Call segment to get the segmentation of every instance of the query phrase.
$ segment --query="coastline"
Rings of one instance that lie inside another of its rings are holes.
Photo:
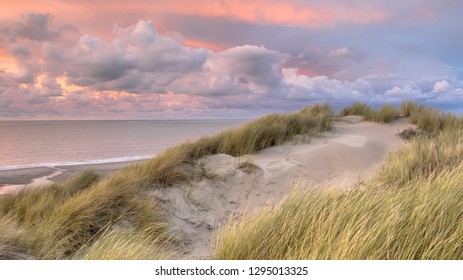
[[[148,159],[144,159],[142,160],[136,160],[119,162],[99,163],[82,164],[46,167],[34,167],[5,170],[0,170],[0,194],[4,194],[25,186],[29,186],[33,187],[55,182],[59,182],[67,179],[77,173],[87,170],[93,170],[104,176],[108,175],[124,167],[145,161]]]

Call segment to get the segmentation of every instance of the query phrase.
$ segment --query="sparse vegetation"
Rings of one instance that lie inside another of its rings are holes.
[[[406,140],[410,140],[416,137],[421,136],[428,136],[429,134],[430,133],[421,130],[410,127],[402,131],[398,132],[398,134],[402,139]]]
[[[253,172],[258,169],[260,169],[254,162],[251,157],[247,157],[243,159],[240,159],[237,163],[237,168],[241,170],[245,173],[247,174],[251,174]]]

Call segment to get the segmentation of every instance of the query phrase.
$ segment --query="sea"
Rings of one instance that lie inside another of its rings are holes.
[[[233,128],[243,124],[246,120],[129,120],[123,121],[0,121],[0,170],[9,170],[39,167],[48,167],[120,162],[124,162],[152,158],[167,148],[186,141],[198,139],[199,137],[218,133],[226,129]]]

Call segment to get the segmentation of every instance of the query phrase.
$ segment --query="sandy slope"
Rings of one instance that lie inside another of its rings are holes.
[[[232,218],[244,213],[256,210],[266,205],[279,203],[297,182],[308,188],[315,185],[339,186],[346,187],[358,181],[370,178],[390,152],[397,149],[404,142],[396,133],[411,126],[406,119],[399,119],[390,124],[380,124],[368,122],[362,122],[360,117],[348,116],[335,123],[335,130],[307,142],[301,137],[283,145],[266,149],[256,155],[237,158],[223,154],[211,156],[201,159],[197,164],[206,174],[205,178],[174,187],[157,190],[155,194],[161,201],[167,213],[167,220],[172,226],[174,232],[183,248],[178,257],[188,259],[199,259],[208,258],[213,247],[215,230]],[[249,174],[238,167],[244,161],[250,161],[259,167]]]

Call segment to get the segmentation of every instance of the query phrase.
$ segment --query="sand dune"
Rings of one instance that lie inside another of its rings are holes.
[[[343,187],[348,187],[360,180],[365,180],[371,177],[390,152],[395,150],[405,141],[395,134],[406,128],[411,127],[407,119],[400,119],[388,124],[381,124],[361,121],[361,117],[349,116],[336,122],[333,131],[308,141],[301,136],[286,144],[266,149],[255,155],[236,157],[222,154],[210,156],[200,159],[197,164],[205,174],[201,180],[184,183],[175,187],[157,190],[155,194],[160,200],[167,214],[167,218],[182,247],[179,258],[192,259],[208,258],[214,243],[214,231],[231,218],[257,210],[262,207],[279,203],[291,190],[296,183],[307,188],[317,185]],[[241,168],[244,163],[253,163],[247,167],[256,166],[254,169]]]
[[[412,126],[405,117],[388,124],[381,124],[363,121],[361,116],[347,116],[336,122],[332,131],[311,139],[304,136],[297,136],[290,142],[263,150],[257,154],[238,157],[222,154],[207,156],[197,161],[196,168],[200,169],[202,174],[198,179],[167,188],[156,189],[154,193],[167,214],[166,219],[171,226],[173,233],[178,239],[180,251],[176,258],[193,259],[202,259],[209,258],[214,246],[214,235],[218,229],[228,221],[245,213],[250,213],[268,205],[274,205],[282,201],[296,184],[308,188],[316,186],[337,187],[348,187],[360,180],[366,180],[371,177],[390,152],[396,150],[404,141],[396,133]],[[34,182],[33,178],[40,177],[46,181],[37,181],[36,185],[45,183],[50,180],[63,179],[74,173],[90,167],[105,174],[129,164],[119,163],[83,166],[4,171],[2,175],[4,180],[24,184],[22,180]],[[0,188],[0,193],[16,190],[17,185]]]

